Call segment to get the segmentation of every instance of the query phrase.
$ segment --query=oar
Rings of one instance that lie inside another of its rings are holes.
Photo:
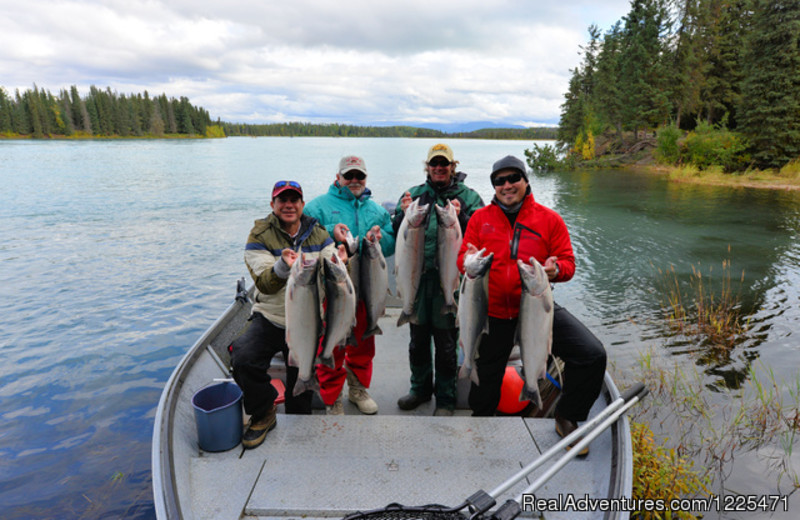
[[[577,438],[583,436],[570,450],[563,453],[560,458],[532,483],[514,500],[509,500],[504,504],[492,515],[492,519],[505,519],[514,518],[520,513],[523,496],[531,494],[545,483],[571,460],[576,457],[579,452],[606,429],[613,424],[629,409],[643,398],[649,391],[643,383],[637,383],[589,421],[556,444],[548,450],[539,458],[521,470],[513,477],[491,492],[491,496],[495,498],[510,488],[567,446]]]

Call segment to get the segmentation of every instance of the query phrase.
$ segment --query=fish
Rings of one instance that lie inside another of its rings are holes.
[[[546,376],[548,358],[552,349],[552,340],[554,304],[550,282],[544,268],[535,258],[531,257],[528,263],[517,259],[518,268],[521,280],[521,295],[517,334],[523,366],[523,378],[525,382],[519,400],[532,400],[541,410],[542,402],[537,380]]]
[[[344,244],[346,249],[347,254],[351,257],[358,253],[359,237],[353,237],[352,233],[348,230],[346,233],[345,240]]]
[[[478,349],[482,336],[488,333],[488,274],[492,264],[494,252],[484,256],[485,248],[473,254],[464,255],[464,268],[465,274],[462,279],[459,291],[459,303],[457,316],[458,336],[459,345],[464,355],[464,359],[459,372],[459,378],[469,378],[476,386],[480,384],[478,373],[474,368],[474,362],[478,355]]]
[[[301,254],[293,264],[287,281],[285,301],[286,323],[286,340],[289,351],[288,364],[298,368],[299,373],[297,382],[292,390],[294,396],[309,390],[318,390],[318,385],[313,370],[322,328],[322,321],[319,310],[318,270],[319,263],[316,257]]]
[[[457,314],[457,305],[455,299],[455,293],[459,290],[460,274],[457,265],[457,258],[462,239],[462,234],[455,206],[448,201],[446,207],[434,206],[438,217],[437,248],[436,255],[441,286],[445,301],[441,310],[441,314]]]
[[[417,323],[414,314],[414,306],[424,264],[424,248],[426,223],[430,204],[420,205],[418,199],[414,199],[406,210],[405,215],[398,230],[396,241],[395,266],[396,283],[399,296],[402,302],[402,310],[397,322],[398,327],[408,322]]]
[[[358,252],[358,246],[356,246],[356,252],[351,255],[348,253],[349,258],[347,261],[347,272],[350,276],[350,281],[353,282],[353,289],[355,289],[357,298],[359,299],[363,299],[362,295],[361,286],[361,253]]]
[[[366,238],[363,243],[360,258],[360,280],[359,285],[361,293],[360,297],[365,302],[367,318],[366,330],[361,338],[365,339],[377,334],[382,334],[382,330],[378,325],[378,319],[385,314],[386,298],[389,286],[387,264],[379,241]]]
[[[316,361],[332,368],[336,367],[333,356],[335,347],[346,345],[356,322],[356,312],[357,296],[345,265],[335,253],[330,259],[326,258],[323,260],[326,305],[325,318],[325,327],[322,350]]]

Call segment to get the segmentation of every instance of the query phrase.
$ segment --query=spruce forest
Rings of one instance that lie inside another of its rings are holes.
[[[13,98],[0,87],[0,135],[18,135],[39,138],[53,136],[74,136],[105,137],[114,136],[131,137],[175,135],[196,135],[205,136],[216,131],[206,110],[192,105],[186,97],[168,99],[166,95],[151,98],[147,91],[142,94],[121,95],[108,89],[102,90],[92,86],[87,96],[81,97],[76,86],[72,86],[70,90],[62,90],[57,97],[48,91],[34,86],[33,90],[26,90],[23,94],[17,90]]]
[[[800,1],[765,0],[632,0],[629,13],[604,33],[596,26],[589,27],[589,42],[581,49],[582,63],[573,70],[562,110],[558,134],[559,144],[580,159],[593,159],[600,138],[618,151],[634,146],[647,138],[668,150],[672,144],[673,154],[663,153],[662,162],[707,162],[723,167],[727,171],[740,171],[749,168],[779,168],[800,158]]]

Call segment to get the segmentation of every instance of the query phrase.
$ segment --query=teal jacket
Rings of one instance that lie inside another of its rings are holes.
[[[335,225],[341,223],[347,225],[354,237],[364,238],[366,234],[373,226],[378,225],[381,229],[382,237],[380,242],[383,255],[387,258],[395,253],[395,234],[392,224],[391,216],[385,208],[371,200],[371,191],[367,188],[357,199],[348,188],[341,187],[336,182],[329,187],[328,193],[319,196],[306,203],[303,213],[318,220],[332,236]]]

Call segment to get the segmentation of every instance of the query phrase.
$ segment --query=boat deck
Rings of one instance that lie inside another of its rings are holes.
[[[351,512],[379,508],[395,502],[407,505],[441,504],[455,507],[479,489],[490,492],[559,441],[551,419],[512,417],[473,418],[465,407],[457,410],[455,417],[433,417],[434,401],[409,412],[400,411],[395,401],[408,390],[408,328],[395,326],[398,310],[390,307],[380,324],[385,334],[376,337],[376,353],[370,393],[380,406],[376,416],[363,416],[347,399],[347,385],[343,391],[345,416],[326,416],[321,408],[310,416],[279,415],[277,426],[260,447],[242,452],[241,446],[223,453],[207,453],[199,450],[195,442],[186,473],[176,472],[176,486],[188,489],[192,511],[183,511],[185,518],[248,518],[271,519],[341,517]],[[613,474],[612,433],[609,429],[592,442],[591,452],[587,458],[573,460],[535,493],[537,498],[555,498],[568,493],[576,497],[608,498]],[[545,512],[544,519],[576,519],[603,518],[603,512]],[[518,496],[529,483],[524,480],[498,500],[498,504]],[[176,414],[192,414],[189,399],[183,399]],[[460,381],[459,401],[463,407],[469,383]],[[188,385],[187,394],[209,383],[210,379]],[[602,396],[591,411],[594,415],[606,405]],[[547,464],[528,477],[532,479],[547,469]]]

